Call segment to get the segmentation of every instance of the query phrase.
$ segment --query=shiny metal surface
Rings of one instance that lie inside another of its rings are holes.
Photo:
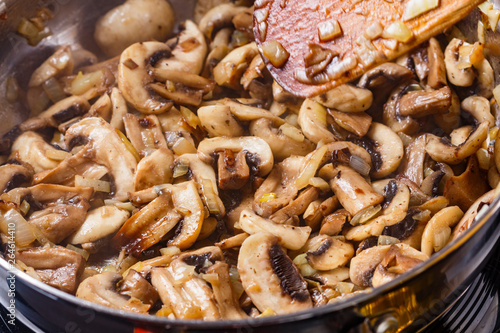
[[[491,253],[500,236],[499,212],[500,202],[497,201],[483,219],[477,223],[461,238],[448,246],[422,266],[369,293],[359,295],[338,303],[290,315],[246,321],[221,322],[177,321],[122,312],[80,300],[33,279],[20,272],[16,273],[16,298],[18,310],[49,332],[69,331],[74,332],[133,332],[135,327],[147,328],[146,332],[174,331],[213,332],[229,331],[250,332],[258,330],[265,332],[289,331],[320,332],[343,331],[347,332],[414,331],[427,325],[428,321],[421,318],[430,310],[444,305],[444,300],[458,297],[463,291],[463,285],[471,281]],[[69,44],[76,49],[82,47],[95,52],[99,52],[92,38],[94,24],[97,17],[122,1],[118,0],[95,1],[59,0],[24,1],[0,0],[0,15],[6,7],[7,20],[0,19],[0,135],[29,115],[26,107],[20,103],[10,104],[5,101],[5,79],[10,76],[16,77],[22,87],[26,86],[29,75],[58,45]],[[48,24],[54,34],[35,47],[31,47],[14,32],[21,17],[31,17],[41,5],[51,8],[56,17]],[[192,9],[196,0],[170,0],[177,14],[178,22],[192,16]],[[473,23],[477,20],[477,12],[461,25],[462,31],[473,40],[477,31]],[[9,267],[5,261],[0,259],[0,290],[6,290],[5,283]],[[500,45],[500,36],[488,33],[488,41]],[[500,73],[500,63],[497,58],[493,63],[496,73]]]

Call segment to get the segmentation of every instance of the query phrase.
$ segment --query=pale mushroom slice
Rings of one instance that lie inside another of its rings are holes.
[[[85,118],[69,128],[65,136],[66,145],[71,149],[76,145],[84,144],[83,148],[76,154],[66,159],[48,173],[35,177],[35,182],[60,183],[64,183],[72,180],[75,176],[82,173],[90,166],[97,165],[106,167],[114,185],[113,199],[121,201],[125,201],[128,197],[127,193],[134,190],[132,181],[137,167],[137,160],[127,146],[115,129],[105,121],[99,118]]]
[[[421,251],[430,257],[435,252],[437,252],[447,244],[450,239],[451,232],[451,228],[455,226],[460,221],[464,214],[462,210],[457,206],[449,206],[436,213],[427,223],[422,236]]]
[[[478,125],[468,137],[466,141],[457,146],[450,144],[445,138],[441,138],[431,134],[427,135],[426,151],[431,157],[431,158],[437,162],[443,162],[449,164],[455,165],[461,162],[466,158],[475,153],[481,146],[488,136],[489,122],[487,121],[483,121]]]
[[[241,87],[241,80],[242,76],[254,57],[259,54],[256,44],[253,42],[237,48],[228,53],[213,69],[213,76],[215,81],[218,85],[237,90]]]
[[[229,106],[217,104],[215,105],[202,106],[197,110],[197,114],[203,127],[211,138],[224,136],[229,137],[238,137],[244,135],[244,129],[235,118]]]
[[[238,258],[238,268],[243,286],[245,291],[259,311],[263,312],[269,309],[273,311],[277,314],[283,314],[290,313],[311,308],[313,306],[310,294],[307,289],[307,284],[292,261],[287,255],[278,243],[279,239],[271,234],[262,232],[253,235],[247,238],[241,246]]]
[[[30,184],[33,177],[33,171],[31,167],[19,164],[8,163],[0,166],[0,193],[7,192],[15,188]]]
[[[305,99],[300,108],[298,116],[298,123],[303,133],[308,139],[316,144],[320,142],[327,143],[338,141],[338,138],[331,132],[327,129],[327,111],[324,106],[310,99]]]
[[[423,4],[417,1],[408,1],[396,3],[380,0],[353,4],[349,2],[327,3],[319,4],[312,0],[306,1],[290,0],[285,3],[281,1],[261,1],[255,4],[254,19],[254,30],[255,38],[264,57],[268,68],[277,81],[287,90],[303,97],[309,97],[321,94],[341,84],[351,81],[377,65],[391,60],[407,52],[467,16],[481,1],[457,1],[447,0]],[[326,11],[336,13],[333,18],[317,14]]]
[[[28,84],[29,87],[36,87],[42,85],[46,81],[52,77],[59,75],[71,74],[73,71],[74,65],[71,48],[70,46],[62,46],[53,54],[38,67],[32,74]]]
[[[130,46],[121,53],[120,60],[118,67],[118,85],[123,97],[139,111],[148,114],[157,114],[162,113],[172,108],[173,102],[165,99],[157,94],[149,85],[155,81],[150,69],[156,65],[161,57],[167,57],[171,56],[171,49],[166,44],[158,42],[145,42],[143,43],[137,43]]]
[[[151,306],[143,303],[138,299],[119,293],[118,288],[118,283],[124,278],[120,274],[112,272],[105,272],[90,277],[86,279],[80,284],[76,293],[77,297],[91,302],[116,309],[140,313],[147,313],[147,312]]]
[[[312,230],[307,226],[301,227],[276,223],[271,220],[260,217],[252,211],[248,210],[243,210],[240,215],[239,225],[241,229],[251,235],[261,232],[267,232],[279,238],[279,244],[288,249],[297,250],[303,247],[307,241]]]
[[[161,147],[153,152],[149,155],[141,159],[137,165],[137,170],[134,177],[134,187],[135,191],[141,191],[155,186],[172,182],[173,178],[174,155],[167,147]]]
[[[377,236],[381,235],[385,227],[393,225],[399,222],[405,218],[407,214],[410,200],[410,192],[407,186],[401,182],[389,179],[381,181],[384,195],[384,205],[380,215],[370,219],[359,225],[355,226],[348,231],[345,235],[348,240],[361,241],[371,236]]]
[[[495,190],[490,190],[475,201],[473,205],[471,205],[462,218],[454,228],[451,236],[451,240],[454,240],[458,238],[476,222],[481,216],[480,212],[488,207],[493,201],[497,196]]]
[[[328,108],[331,108],[342,112],[355,113],[365,111],[371,107],[373,100],[373,93],[368,89],[358,87],[348,84],[344,84],[337,87],[315,97],[312,99]]]
[[[140,118],[130,113],[128,113],[123,116],[123,121],[125,129],[125,134],[139,154],[140,157],[144,157],[149,155],[157,149],[163,148],[167,148],[167,143],[164,135],[162,131],[162,128],[158,119],[155,115],[150,115]]]
[[[352,244],[342,239],[344,237],[333,237],[323,234],[312,238],[309,240],[308,249],[306,256],[307,260],[311,267],[317,270],[324,271],[332,270],[346,265],[354,255],[354,248]]]
[[[227,3],[224,1],[219,1],[218,5],[213,6],[214,1],[198,1],[195,10],[195,18],[199,16],[199,28],[207,38],[212,39],[212,37],[219,29],[233,25],[232,21],[235,16],[249,9],[243,6],[237,6],[233,3]],[[204,7],[208,7],[207,4],[212,5],[201,17],[200,9]]]
[[[455,38],[450,41],[445,50],[444,57],[447,75],[449,82],[457,86],[466,87],[470,86],[473,84],[475,77],[474,69],[472,67],[464,68],[458,68],[459,60],[459,49],[464,45],[471,45],[466,42],[459,39]]]
[[[16,252],[16,260],[20,261],[29,267],[34,268],[40,279],[45,283],[56,288],[68,293],[74,294],[80,278],[85,268],[85,260],[82,255],[76,252],[60,246],[43,246],[45,247],[32,248]]]
[[[125,295],[139,299],[142,303],[152,305],[158,300],[159,296],[155,288],[139,273],[133,269],[129,269],[127,273],[119,284],[119,290],[121,294]]]
[[[129,212],[118,208],[114,206],[102,206],[89,211],[83,223],[78,230],[67,239],[67,242],[71,244],[80,244],[93,242],[105,237],[117,231],[125,222],[129,218],[130,214]]]

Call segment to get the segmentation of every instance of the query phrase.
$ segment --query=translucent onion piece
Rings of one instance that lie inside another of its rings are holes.
[[[381,205],[376,205],[367,208],[359,212],[351,219],[350,224],[354,226],[361,224],[365,224],[373,218],[377,216],[381,210]]]
[[[6,87],[5,96],[6,100],[10,103],[13,103],[17,101],[19,97],[20,92],[20,88],[18,83],[16,79],[12,77],[8,77],[6,80]]]
[[[219,214],[221,211],[218,204],[217,196],[215,192],[211,181],[207,179],[204,179],[201,181],[202,197],[205,202],[205,203],[211,214]]]
[[[312,186],[319,188],[321,191],[326,192],[330,190],[330,185],[323,179],[319,177],[312,177],[311,179],[310,177],[309,184]]]
[[[370,166],[365,160],[360,157],[356,155],[351,155],[350,158],[349,162],[349,166],[354,170],[363,176],[368,176],[370,172]]]
[[[75,175],[75,186],[78,187],[90,187],[94,188],[95,191],[109,193],[111,190],[111,186],[110,182],[94,179],[83,177],[79,175]]]
[[[67,96],[66,95],[61,85],[56,78],[52,77],[45,81],[42,85],[42,87],[52,102],[55,103],[65,98]]]
[[[300,173],[296,181],[296,186],[299,190],[305,187],[309,184],[309,180],[315,176],[316,172],[320,166],[322,160],[327,150],[327,146],[323,146],[318,149],[311,155],[309,160],[305,166]]]
[[[6,212],[0,215],[0,231],[14,241],[16,245],[23,248],[28,246],[36,240],[36,237],[33,231],[33,228],[16,209],[11,209]]]
[[[389,236],[383,235],[382,235],[378,237],[377,245],[379,246],[384,245],[391,245],[400,243],[400,240],[397,238]]]
[[[413,32],[403,23],[399,21],[397,21],[386,27],[383,32],[382,35],[383,38],[391,38],[404,43],[409,41],[413,36]]]
[[[179,161],[174,167],[173,173],[173,177],[174,179],[185,175],[188,173],[189,169],[189,165],[184,162],[185,161],[180,160]]]
[[[186,139],[182,137],[177,140],[173,146],[172,149],[175,154],[179,156],[185,154],[193,153],[194,154],[198,152],[192,143]]]
[[[196,128],[199,126],[201,126],[201,122],[197,115],[192,112],[191,110],[186,107],[182,106],[180,106],[180,111],[184,119],[192,128]]]
[[[297,128],[291,125],[284,123],[286,124],[281,125],[279,129],[280,129],[282,133],[293,140],[297,142],[303,142],[304,140],[304,136],[301,131]]]
[[[77,76],[71,83],[71,92],[75,95],[81,95],[88,91],[94,87],[99,86],[103,82],[105,78],[104,73],[100,70],[94,72],[86,74],[79,72]]]
[[[46,152],[46,156],[50,159],[57,161],[62,161],[69,157],[73,156],[72,155],[71,153],[61,150],[55,149],[48,149]]]
[[[262,52],[265,57],[271,62],[274,67],[279,68],[283,66],[286,62],[290,55],[288,51],[277,41],[270,41],[262,43]]]
[[[125,146],[130,153],[135,157],[137,161],[141,161],[139,160],[141,159],[139,154],[135,148],[124,134],[120,130],[116,129],[115,129],[121,140],[125,145]]]
[[[88,260],[89,256],[90,256],[89,252],[85,250],[75,246],[71,244],[69,244],[65,247],[68,249],[80,254],[81,255],[86,259],[84,260]]]
[[[411,0],[407,2],[403,16],[403,20],[407,21],[418,16],[435,8],[439,6],[439,0]]]

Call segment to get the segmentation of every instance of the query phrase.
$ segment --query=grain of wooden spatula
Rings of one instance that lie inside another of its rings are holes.
[[[485,0],[255,0],[254,29],[256,41],[270,71],[278,83],[287,90],[299,96],[306,97],[315,96],[360,76],[365,72],[377,65],[395,58],[448,28],[466,16],[479,4]]]

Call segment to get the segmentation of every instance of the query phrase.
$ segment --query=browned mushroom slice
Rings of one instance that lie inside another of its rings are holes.
[[[328,109],[328,113],[330,114],[337,125],[346,130],[360,137],[365,136],[369,130],[372,123],[372,117],[364,112],[355,113],[351,113],[336,111],[332,109]]]
[[[16,259],[22,262],[26,265],[33,268],[44,283],[69,293],[74,293],[76,289],[79,279],[83,272],[85,267],[85,259],[78,253],[60,246],[50,247],[45,245],[44,247],[34,248],[20,251],[16,253]]]
[[[435,161],[454,165],[460,163],[467,157],[475,153],[481,146],[481,145],[488,135],[489,123],[486,121],[480,124],[468,137],[465,142],[457,146],[450,144],[445,138],[441,138],[431,134],[427,135],[426,151],[431,157]]]
[[[495,190],[491,190],[486,193],[479,198],[471,205],[457,225],[455,227],[451,236],[451,240],[454,240],[461,236],[466,230],[470,228],[475,221],[481,210],[491,204],[496,197]]]
[[[373,93],[368,89],[361,88],[348,84],[343,84],[331,90],[329,90],[313,98],[317,102],[329,108],[348,113],[356,113],[365,111],[371,107],[373,99]]]
[[[137,166],[137,160],[127,147],[118,133],[106,122],[99,118],[86,118],[70,127],[65,136],[65,142],[70,149],[79,144],[84,144],[83,148],[76,154],[66,159],[50,172],[39,177],[35,177],[35,182],[60,183],[64,183],[72,179],[76,175],[85,171],[90,165],[95,164],[106,167],[109,171],[109,175],[112,177],[115,190],[113,194],[114,199],[122,201],[127,200],[127,192],[133,192],[133,184],[132,180]]]
[[[229,265],[220,261],[207,268],[205,275],[204,273],[202,277],[205,281],[209,282],[212,288],[214,297],[222,318],[233,320],[248,318],[248,315],[242,310],[238,301],[236,298],[236,294],[231,282],[229,272]]]
[[[225,149],[219,153],[218,164],[218,185],[221,190],[234,190],[241,189],[247,182],[250,176],[249,167],[246,162],[246,153],[242,150],[235,155],[230,149]]]
[[[438,89],[447,84],[446,75],[446,69],[444,59],[444,55],[440,45],[436,38],[430,38],[427,50],[427,54],[429,69],[429,71],[427,79],[427,83],[431,88]]]
[[[11,200],[19,204],[24,200],[29,203],[33,212],[28,217],[28,222],[35,225],[48,240],[54,243],[58,243],[79,229],[85,220],[88,210],[90,206],[89,201],[93,193],[92,188],[78,188],[55,185],[41,184],[28,188],[17,188],[7,193]]]
[[[380,263],[376,268],[371,279],[371,284],[374,288],[390,281],[400,275],[410,270],[416,266],[427,260],[429,256],[405,244],[391,245]]]
[[[262,312],[270,309],[278,314],[284,314],[306,309],[312,308],[312,301],[309,293],[307,289],[307,284],[302,277],[296,267],[280,246],[278,242],[279,238],[267,233],[258,233],[246,239],[242,245],[238,258],[238,268],[243,286],[247,294],[251,299],[254,305]]]
[[[241,87],[241,83],[240,83],[242,76],[252,60],[258,53],[257,45],[253,42],[239,47],[233,50],[222,59],[213,70],[213,75],[215,80],[218,85],[227,87],[238,90]]]
[[[297,196],[298,190],[295,185],[295,181],[297,178],[303,162],[303,158],[294,156],[288,158],[274,166],[271,172],[266,179],[255,192],[254,197],[254,203],[253,208],[260,216],[268,217],[289,203]]]
[[[412,135],[416,133],[420,130],[420,125],[418,121],[409,116],[404,116],[399,113],[399,107],[400,101],[404,94],[407,90],[409,84],[405,83],[400,85],[394,89],[391,93],[390,97],[384,105],[383,110],[383,123],[392,129],[394,132],[399,133],[401,132],[408,135]]]
[[[59,75],[67,75],[73,73],[74,64],[70,45],[61,47],[38,67],[32,74],[29,83],[29,87],[34,87],[42,85],[46,81],[52,77]]]
[[[320,142],[327,143],[338,141],[338,138],[328,129],[327,116],[327,109],[320,104],[310,99],[305,99],[300,108],[298,116],[298,123],[306,138],[316,144]]]
[[[164,135],[163,135],[161,126],[158,119],[155,115],[149,115],[143,118],[140,118],[132,114],[128,113],[123,117],[123,120],[127,137],[142,158],[149,155],[154,151],[162,147],[167,149],[167,143]]]
[[[331,188],[344,208],[353,216],[366,209],[382,203],[384,199],[383,195],[377,193],[367,181],[358,173],[349,167],[342,165],[333,166],[332,164],[328,164],[320,170],[320,176],[329,180]]]
[[[319,234],[325,234],[331,236],[339,235],[343,228],[344,224],[348,223],[351,219],[351,215],[344,209],[339,209],[333,213],[326,216],[324,218],[321,222],[321,226]]]
[[[170,194],[166,193],[155,199],[135,214],[129,219],[125,223],[114,237],[113,242],[116,246],[125,248],[130,253],[134,255],[138,255],[145,250],[160,241],[181,219],[182,215],[174,209],[174,205]]]
[[[112,272],[105,272],[90,277],[86,279],[80,284],[76,293],[76,296],[82,299],[98,304],[121,310],[129,311],[139,313],[147,313],[151,305],[143,304],[139,299],[122,294],[118,292],[118,284],[123,277],[120,274]]]
[[[455,226],[461,219],[464,215],[463,211],[457,206],[450,206],[443,209],[434,215],[426,225],[422,236],[421,251],[430,257],[435,252],[437,252],[441,249],[449,242],[451,233],[451,228]]]
[[[323,271],[332,270],[347,264],[354,255],[354,248],[352,244],[337,237],[331,237],[327,235],[319,235],[309,240],[308,250],[306,258],[312,268]]]
[[[15,164],[7,164],[0,166],[0,192],[7,192],[17,187],[30,184],[33,176],[33,170],[23,165]]]
[[[449,87],[445,86],[445,87],[432,91],[412,91],[402,96],[399,102],[399,114],[402,116],[410,116],[414,118],[419,118],[434,114],[442,114],[447,112],[451,105],[452,97],[451,91]]]
[[[311,203],[317,199],[319,195],[319,190],[314,187],[310,187],[301,192],[295,199],[286,206],[277,211],[270,216],[270,219],[277,223],[286,224],[291,224],[298,225],[298,216],[304,213]]]
[[[156,150],[149,155],[141,159],[141,160],[137,165],[137,171],[134,178],[134,187],[135,191],[138,191],[146,189],[156,185],[171,183],[173,179],[172,171],[174,162],[174,155],[167,147],[161,147],[160,149]]]
[[[453,38],[447,46],[445,50],[444,56],[445,61],[446,71],[449,82],[457,86],[465,87],[470,86],[473,84],[475,77],[474,69],[472,67],[466,68],[459,68],[459,50],[462,46],[471,44],[456,38]]]
[[[252,211],[248,210],[243,210],[241,213],[239,222],[241,229],[250,234],[253,234],[261,232],[267,232],[278,237],[279,237],[279,243],[284,247],[293,250],[297,250],[303,247],[307,240],[311,232],[311,228],[307,226],[303,227],[299,227],[283,224],[279,224],[259,216]]]
[[[423,134],[414,139],[410,144],[406,147],[399,174],[409,180],[415,183],[419,188],[422,183],[424,176],[424,170],[423,170],[425,155],[426,136],[427,135]]]
[[[213,3],[209,3],[197,2],[196,9],[201,8],[205,5],[212,6],[212,8],[209,8],[201,17],[198,11],[194,13],[200,17],[199,21],[199,25],[200,29],[207,38],[211,39],[212,37],[219,29],[233,25],[232,21],[238,14],[243,13],[249,9],[243,6],[237,6],[232,3],[225,3],[221,1],[216,4],[215,7]]]
[[[303,217],[305,224],[311,227],[315,231],[319,229],[322,224],[322,220],[327,216],[339,208],[339,202],[336,196],[331,196],[324,200],[319,199],[314,201],[309,204],[304,213]]]
[[[119,284],[119,290],[121,294],[125,295],[139,299],[142,303],[152,305],[158,300],[159,296],[157,292],[153,286],[140,274],[136,270],[130,269],[125,277]]]

